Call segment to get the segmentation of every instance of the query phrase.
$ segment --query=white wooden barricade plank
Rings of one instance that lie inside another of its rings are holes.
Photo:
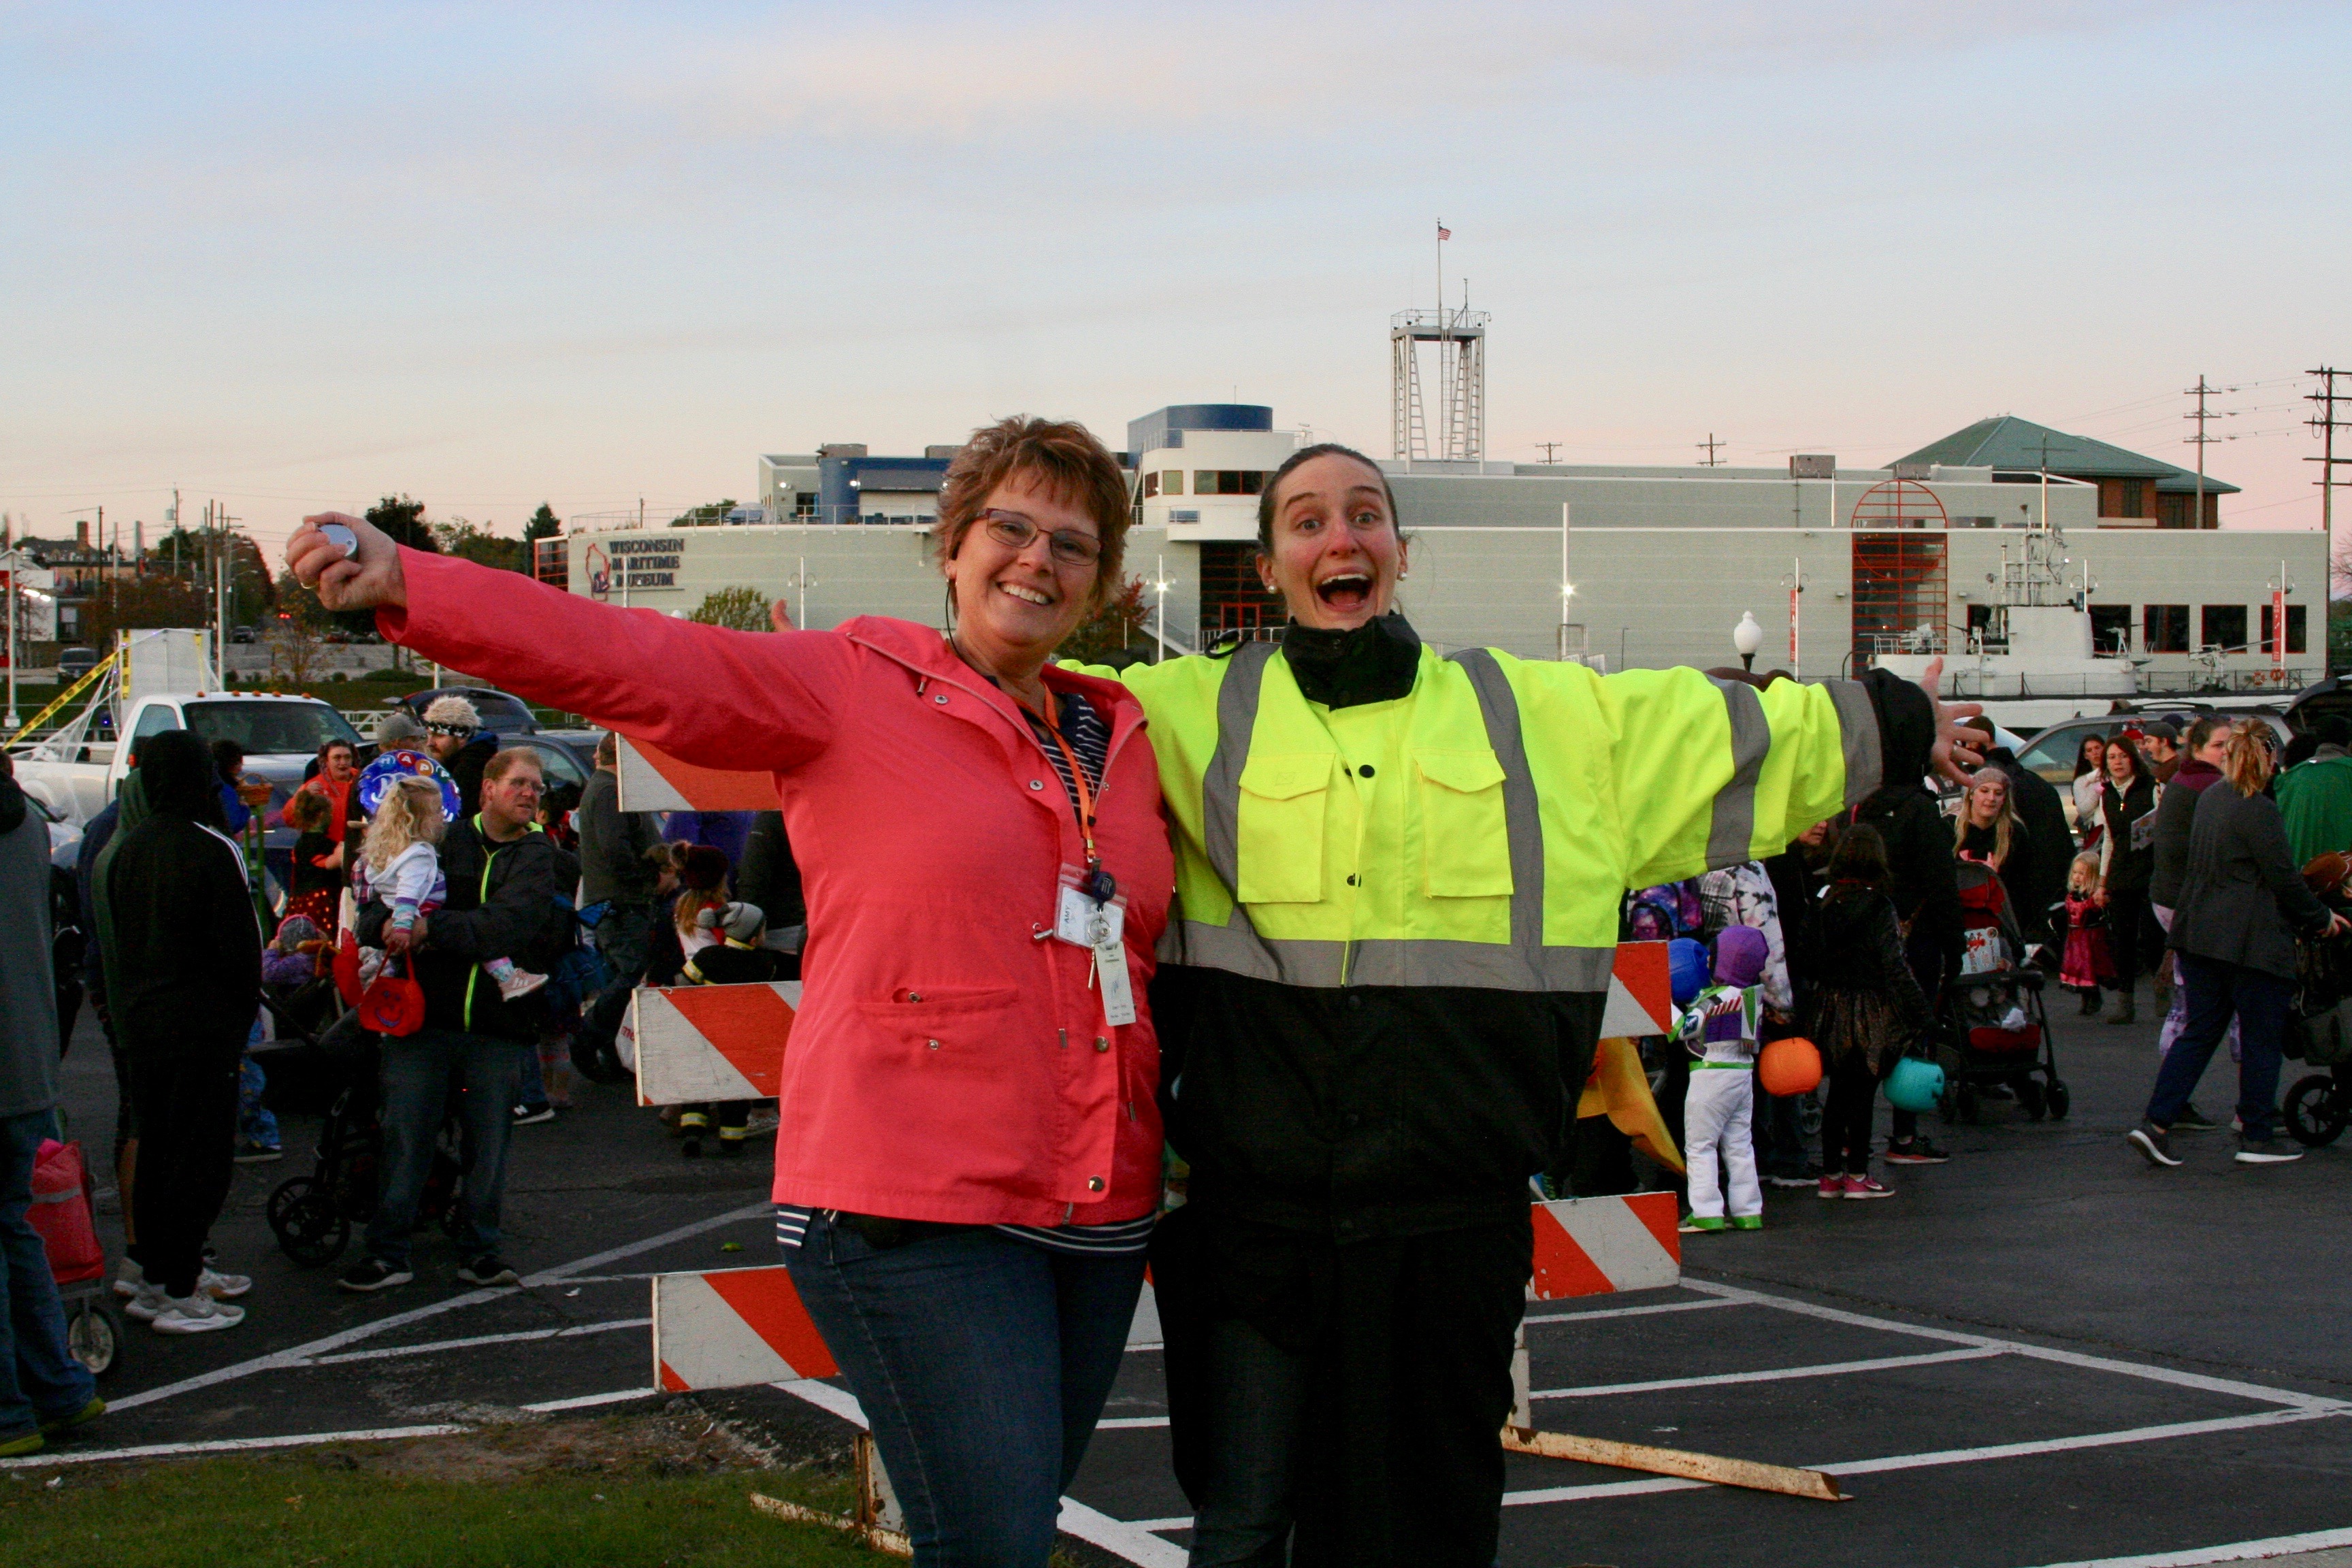
[[[655,1276],[653,1283],[653,1339],[655,1386],[670,1391],[726,1388],[835,1375],[838,1370],[782,1266]],[[1151,1287],[1146,1284],[1126,1342],[1134,1348],[1155,1348],[1160,1342],[1160,1321]]]
[[[712,770],[684,763],[651,745],[623,736],[617,747],[616,770],[620,808],[626,811],[730,810],[777,810],[778,795],[772,777],[765,773]]]
[[[723,985],[639,988],[633,996],[631,1019],[639,1104],[650,1106],[774,1098],[777,1094],[784,1051],[802,994],[801,981]]]

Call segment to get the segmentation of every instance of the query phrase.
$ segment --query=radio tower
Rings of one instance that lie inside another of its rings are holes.
[[[1392,455],[1398,458],[1477,461],[1483,459],[1485,389],[1484,339],[1489,315],[1469,310],[1466,280],[1462,308],[1449,310],[1444,300],[1442,250],[1451,233],[1441,225],[1437,227],[1438,295],[1435,311],[1413,310],[1397,312],[1391,319],[1392,403]],[[1433,439],[1428,402],[1423,388],[1419,345],[1434,345],[1438,387],[1438,426]]]

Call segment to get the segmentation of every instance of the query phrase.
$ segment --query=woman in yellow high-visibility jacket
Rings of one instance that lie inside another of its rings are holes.
[[[1176,893],[1154,990],[1170,1146],[1192,1166],[1188,1204],[1163,1221],[1154,1246],[1179,1478],[1195,1505],[1193,1564],[1281,1563],[1310,1564],[1487,1565],[1496,1550],[1512,1344],[1531,1267],[1528,1177],[1560,1159],[1599,1031],[1623,890],[1768,855],[1892,777],[1916,776],[1953,753],[1947,717],[1927,691],[1877,671],[1859,682],[1755,688],[1680,668],[1600,677],[1585,668],[1474,649],[1441,658],[1391,607],[1409,554],[1386,479],[1359,453],[1324,445],[1296,453],[1262,493],[1258,567],[1292,616],[1280,639],[1124,671],[1147,712],[1177,853]]]

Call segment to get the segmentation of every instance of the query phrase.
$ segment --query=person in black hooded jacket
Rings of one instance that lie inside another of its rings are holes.
[[[1883,839],[1893,879],[1885,889],[1906,931],[1906,955],[1920,990],[1932,1001],[1948,977],[1956,973],[1964,942],[1951,829],[1926,783],[1936,737],[1932,715],[1909,708],[1882,710],[1886,742],[1885,783],[1855,808],[1853,821],[1873,826]],[[1949,1156],[1916,1131],[1917,1113],[1894,1110],[1886,1159],[1895,1164],[1940,1163]]]
[[[191,731],[151,735],[141,747],[138,772],[149,816],[119,837],[104,868],[110,1012],[122,1044],[140,1136],[139,1177],[133,1195],[136,1244],[130,1250],[146,1282],[129,1310],[163,1332],[199,1332],[234,1326],[244,1315],[198,1288],[238,1295],[249,1282],[207,1271],[203,1248],[226,1196],[232,1173],[240,1066],[258,1004],[262,940],[240,851],[225,832],[217,780],[209,747]]]

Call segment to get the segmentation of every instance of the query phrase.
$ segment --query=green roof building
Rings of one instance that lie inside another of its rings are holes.
[[[2218,497],[2238,493],[2238,488],[2207,474],[2202,480],[2203,521],[2195,521],[2199,477],[2192,471],[2089,437],[2074,436],[2009,415],[1981,420],[1895,460],[1898,470],[1916,465],[1992,468],[2000,477],[2037,476],[2045,468],[2053,476],[2096,485],[2101,526],[2141,521],[2149,526],[2167,528],[2219,527]]]

